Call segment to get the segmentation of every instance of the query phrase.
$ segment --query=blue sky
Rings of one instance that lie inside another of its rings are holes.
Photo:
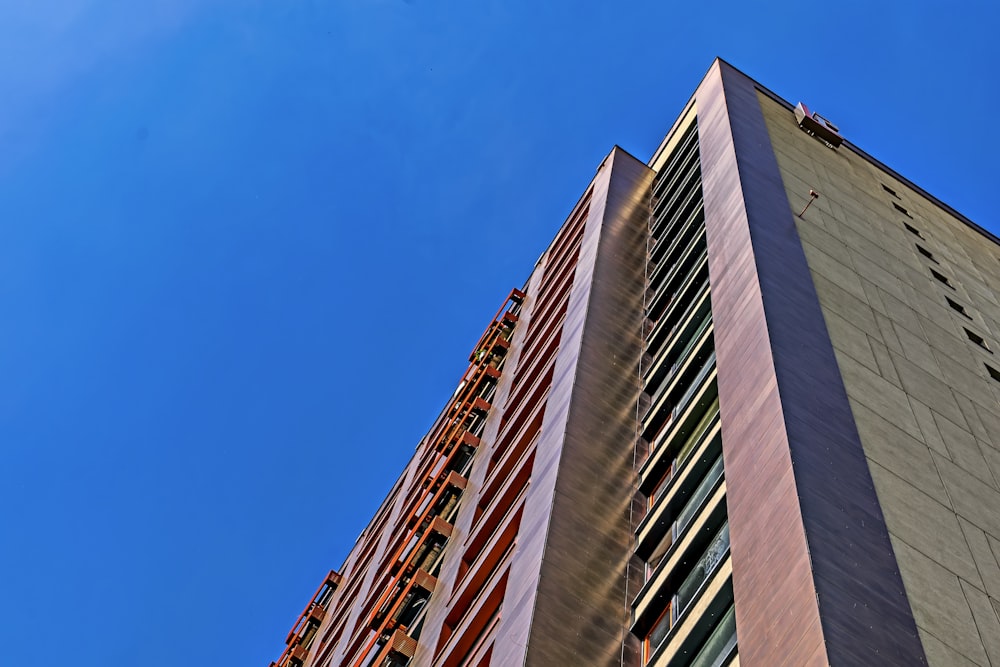
[[[717,54],[793,102],[801,100],[839,124],[847,138],[984,226],[1000,233],[995,213],[998,87],[998,11],[992,3],[844,2],[841,6],[736,2],[704,4],[405,0],[240,0],[53,0],[0,4],[0,542],[0,650],[7,665],[266,665],[325,571],[339,564],[452,390],[482,329],[511,287],[519,286],[613,143],[646,160]]]

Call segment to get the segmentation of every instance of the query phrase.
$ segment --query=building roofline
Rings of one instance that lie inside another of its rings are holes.
[[[956,209],[913,182],[845,138],[844,145],[874,166],[890,175],[933,203],[946,211],[963,223],[995,244],[1000,245],[1000,238],[996,235],[970,219]],[[752,82],[756,89],[789,110],[793,110],[795,106],[721,57],[716,57],[710,66],[708,72],[718,62],[725,65],[732,70]],[[671,137],[694,103],[695,96],[693,92],[683,110],[655,151],[647,164],[652,165],[666,145]],[[700,87],[705,78],[704,76],[698,86]]]

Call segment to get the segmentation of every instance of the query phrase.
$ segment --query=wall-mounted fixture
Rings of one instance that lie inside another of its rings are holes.
[[[824,143],[831,148],[836,149],[843,143],[843,139],[839,133],[839,128],[827,119],[819,114],[811,111],[803,103],[799,102],[794,109],[796,119],[800,128]]]

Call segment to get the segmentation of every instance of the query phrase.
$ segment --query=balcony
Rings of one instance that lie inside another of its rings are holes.
[[[704,234],[698,237],[699,242],[691,245],[677,262],[664,269],[656,268],[653,272],[648,290],[653,296],[649,301],[647,312],[650,319],[659,320],[667,309],[672,305],[684,286],[707,259],[707,247],[704,242]]]
[[[647,561],[647,578],[651,577],[662,560],[685,533],[692,521],[703,509],[708,498],[720,485],[723,475],[723,462],[719,440],[714,443],[714,450],[699,461],[684,478],[683,483],[676,493],[670,494],[668,501],[658,504],[640,525],[637,531],[637,553]]]
[[[706,306],[710,307],[710,293],[708,279],[707,263],[705,263],[687,280],[672,298],[666,310],[657,321],[646,340],[646,353],[657,356],[663,347],[669,343],[683,324],[689,320],[693,312],[699,311]]]
[[[687,169],[678,173],[664,189],[654,188],[654,191],[662,192],[664,196],[658,197],[653,207],[653,222],[650,232],[659,237],[669,237],[678,220],[683,218],[682,211],[689,210],[692,203],[702,202],[701,174],[699,166],[692,164]]]
[[[285,639],[286,648],[278,660],[270,664],[280,667],[294,667],[302,664],[306,657],[321,623],[326,615],[327,607],[331,601],[335,592],[342,582],[341,574],[331,570],[313,596],[310,602],[306,607]]]
[[[669,665],[677,655],[689,655],[706,637],[712,639],[712,623],[705,621],[719,617],[710,610],[721,606],[724,610],[731,599],[730,587],[731,565],[729,557],[729,534],[728,523],[723,523],[696,563],[679,584],[675,586],[665,607],[644,635],[645,655],[649,663],[655,665]],[[729,640],[723,631],[723,640]],[[729,642],[722,641],[722,648]],[[708,655],[713,647],[709,646]]]
[[[653,438],[646,438],[656,447],[662,442],[662,436],[667,433],[689,406],[692,400],[715,369],[716,355],[713,347],[705,358],[701,352],[693,357],[683,369],[676,374],[673,380],[660,389],[652,399],[650,408],[643,419],[643,435],[654,433]]]
[[[666,495],[672,493],[678,479],[687,474],[685,467],[689,459],[698,460],[704,457],[709,447],[717,439],[721,437],[719,405],[717,397],[702,412],[692,415],[687,428],[675,434],[670,443],[666,443],[661,454],[649,457],[640,470],[640,492],[648,497],[650,507],[656,504]],[[708,401],[702,400],[698,404],[704,404]]]
[[[715,628],[691,663],[690,667],[724,667],[732,664],[735,659],[737,650],[737,632],[735,618],[735,606],[733,605],[723,614]]]
[[[713,323],[710,308],[705,308],[697,312],[692,319],[683,327],[676,339],[659,354],[646,374],[647,380],[643,390],[648,394],[654,395],[657,389],[656,384],[662,389],[675,376],[677,372],[689,359],[696,346],[703,342],[706,332]]]
[[[692,168],[700,170],[699,166],[691,163],[697,161],[699,154],[697,138],[697,125],[692,125],[673,151],[669,160],[659,171],[653,186],[653,195],[658,203],[668,197],[676,188],[678,181],[691,172]]]
[[[665,638],[657,649],[646,653],[647,667],[676,667],[679,663],[689,667],[736,667],[739,663],[737,653],[737,637],[732,588],[732,564],[728,554],[701,589],[685,615]]]
[[[648,633],[664,608],[665,597],[673,597],[680,588],[683,580],[691,571],[691,564],[700,559],[721,528],[726,522],[725,480],[723,479],[702,506],[688,528],[670,548],[632,602],[634,613],[634,630],[639,630],[638,634],[643,637]],[[682,610],[675,610],[675,617]]]

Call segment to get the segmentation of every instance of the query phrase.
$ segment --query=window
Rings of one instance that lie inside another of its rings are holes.
[[[904,223],[904,227],[911,233],[919,237],[920,238],[924,238],[922,232],[908,223]]]
[[[974,343],[981,348],[987,351],[992,353],[992,352],[983,337],[968,329],[964,329],[966,335],[969,340]]]
[[[949,287],[955,289],[947,277],[931,268],[931,273],[935,279]]]
[[[932,252],[921,246],[917,243],[916,247],[919,253],[928,259],[936,263],[938,263]]]
[[[729,553],[730,541],[729,525],[727,520],[721,527],[698,560],[684,579],[667,599],[666,607],[644,638],[644,661],[649,661],[653,654],[664,642],[707,582],[715,573],[719,565]]]
[[[647,635],[644,641],[644,647],[645,659],[648,660],[652,657],[653,652],[662,644],[669,632],[672,626],[671,621],[673,614],[673,600],[671,599],[664,610],[654,623],[652,631]]]
[[[988,364],[984,364],[989,374],[993,380],[1000,382],[1000,371],[994,368]]]
[[[966,310],[964,306],[949,298],[945,297],[948,304],[951,308],[965,317],[971,320],[971,316]]]
[[[898,198],[898,194],[891,188],[885,185],[886,184],[881,184],[882,189],[886,192],[890,194],[892,196]]]
[[[650,493],[648,499],[648,507],[652,508],[670,486],[670,483],[681,467],[686,463],[689,456],[701,443],[704,436],[719,422],[719,405],[718,398],[715,398],[681,447],[677,450],[667,469]]]
[[[673,522],[647,559],[646,580],[650,579],[658,566],[682,536],[722,477],[724,471],[721,450],[714,461],[688,499],[684,502],[684,506],[677,511]]]
[[[731,664],[727,661],[736,652],[737,638],[735,618],[735,607],[731,604],[728,611],[718,617],[717,624],[690,665],[690,667],[711,667],[722,664]]]
[[[894,202],[893,201],[893,206],[897,211],[901,213],[907,217],[912,218],[912,217],[905,208]]]

